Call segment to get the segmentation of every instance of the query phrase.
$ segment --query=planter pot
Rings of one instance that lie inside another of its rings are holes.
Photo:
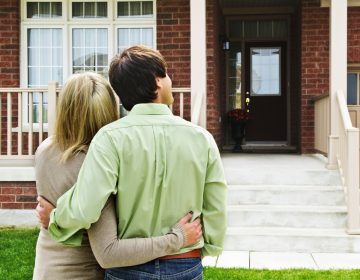
[[[233,149],[233,152],[242,152],[242,148],[241,146],[243,139],[245,135],[245,131],[246,121],[238,121],[236,122],[231,122],[231,133],[232,137],[235,142],[235,145]]]

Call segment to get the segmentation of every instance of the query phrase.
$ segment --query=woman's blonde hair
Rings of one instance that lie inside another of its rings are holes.
[[[118,119],[119,116],[117,103],[112,88],[106,79],[100,75],[95,73],[88,72],[72,75],[66,83],[59,96],[55,126],[54,137],[54,143],[58,144],[63,152],[61,160],[64,162],[75,155],[80,152],[86,152],[92,139],[101,127]]]

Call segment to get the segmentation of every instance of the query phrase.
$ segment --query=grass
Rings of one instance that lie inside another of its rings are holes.
[[[35,253],[35,246],[39,230],[37,229],[17,229],[5,228],[0,230],[0,279],[14,279],[24,280],[28,279],[32,279],[32,274],[34,265]]]
[[[0,279],[13,280],[28,280],[32,279],[32,273],[34,264],[35,250],[35,246],[38,234],[38,229],[14,229],[4,228],[0,230]],[[254,280],[339,280],[356,280],[360,279],[360,270],[314,270],[300,269],[278,270],[233,269],[225,269],[204,267],[204,280],[227,280],[238,279],[245,280],[249,279]]]

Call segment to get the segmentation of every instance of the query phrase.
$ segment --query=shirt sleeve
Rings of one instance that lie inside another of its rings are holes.
[[[77,181],[74,186],[58,199],[57,204],[57,208],[52,211],[50,217],[49,229],[48,230],[50,235],[54,240],[67,245],[80,246],[82,241],[82,229],[88,229],[92,223],[97,221],[108,198],[112,194],[116,194],[116,186],[118,178],[119,166],[119,162],[116,150],[109,136],[105,132],[100,132],[94,137],[79,173]]]
[[[111,196],[102,212],[99,220],[89,228],[88,233],[91,248],[95,257],[101,267],[105,268],[131,266],[141,264],[163,256],[176,253],[183,245],[185,241],[185,236],[182,227],[178,224],[175,225],[168,234],[158,237],[142,238],[118,239],[117,232],[117,222],[114,201]]]
[[[203,227],[204,246],[202,249],[202,256],[219,256],[223,249],[223,245],[226,231],[227,221],[227,212],[226,208],[227,198],[227,186],[225,178],[224,171],[219,151],[215,142],[212,136],[210,136],[210,140],[209,159],[207,169],[204,193],[204,197],[202,217]]]

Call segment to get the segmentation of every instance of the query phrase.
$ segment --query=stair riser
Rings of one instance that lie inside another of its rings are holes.
[[[313,185],[317,186],[322,185],[322,186],[333,185],[341,185],[340,177],[337,171],[319,170],[298,171],[292,170],[271,169],[259,171],[258,169],[250,169],[226,168],[225,172],[226,174],[227,183],[230,185]]]
[[[319,212],[315,213],[311,212],[265,211],[253,211],[249,210],[233,211],[228,211],[228,226],[235,227],[241,226],[248,227],[287,227],[302,228],[300,227],[309,228],[345,228],[347,217],[345,213],[332,213],[324,212],[326,213]]]
[[[306,191],[298,190],[300,191],[268,190],[232,190],[230,189],[228,193],[228,205],[240,205],[255,204],[278,205],[310,205],[317,206],[321,205],[326,206],[345,205],[344,196],[343,191]]]
[[[224,250],[235,251],[235,250],[246,251],[259,251],[290,252],[298,252],[315,253],[313,252],[330,253],[334,252],[337,253],[360,253],[360,239],[353,239],[350,237],[337,237],[315,236],[303,237],[305,236],[254,236],[240,235],[236,236],[232,235],[227,235],[225,241]]]

